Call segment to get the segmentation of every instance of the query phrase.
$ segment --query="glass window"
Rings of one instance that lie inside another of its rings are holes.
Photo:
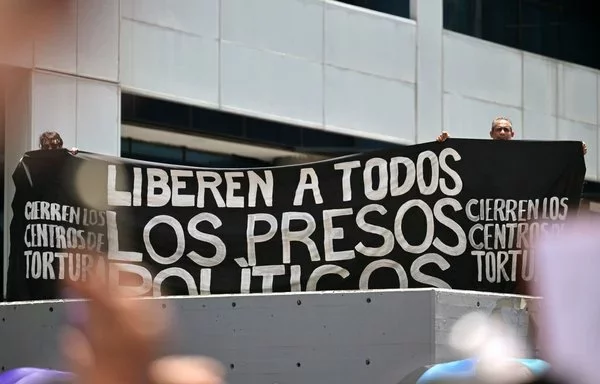
[[[600,33],[600,24],[595,20],[600,10],[600,1],[576,0],[444,0],[444,28],[490,41],[561,60],[600,69],[600,51],[596,40]]]
[[[340,2],[376,11],[388,14],[405,18],[410,18],[410,0],[337,0]]]
[[[271,163],[255,159],[225,154],[218,154],[191,150],[186,148],[146,142],[127,138],[121,138],[121,156],[126,158],[170,164],[217,168],[239,168],[262,167],[271,165]]]
[[[131,140],[127,138],[121,138],[121,154],[127,154],[127,155],[131,154]]]
[[[286,124],[258,119],[248,118],[250,119],[246,119],[246,133],[245,137],[250,140],[258,142],[262,142],[289,148],[302,147],[302,134],[303,129],[297,126],[290,125]]]
[[[600,202],[600,183],[596,182],[589,181],[585,181],[584,183],[582,197],[593,201]]]
[[[191,111],[188,107],[184,105],[161,100],[143,97],[135,97],[133,107],[135,115],[135,118],[143,122],[152,123],[157,123],[166,126],[173,127],[188,128],[192,125],[190,124],[191,116]]]
[[[242,115],[230,114],[223,115],[220,111],[201,108],[192,108],[192,127],[194,131],[204,132],[206,133],[218,135],[238,137],[244,135],[244,119]]]
[[[519,38],[520,34],[519,21],[519,2],[511,0],[504,0],[500,2],[496,1],[486,1],[482,4],[476,5],[476,10],[481,16],[478,20],[476,27],[481,29],[481,36],[485,39],[497,43],[516,48],[519,48]]]
[[[337,133],[321,129],[308,128],[279,122],[260,119],[212,109],[188,106],[167,101],[150,99],[142,96],[122,94],[122,122],[126,124],[148,126],[158,129],[165,129],[187,133],[194,132],[252,144],[264,145],[302,152],[334,155],[355,153],[378,149],[388,148],[397,145],[386,141],[362,139],[349,135]],[[132,156],[136,156],[141,149],[137,145],[127,150]],[[159,154],[155,156],[171,158],[172,154]],[[132,143],[122,142],[123,149]]]
[[[183,156],[183,148],[179,147],[175,147],[152,143],[134,140],[131,140],[129,144],[129,157],[137,159],[161,162],[175,164],[183,164],[184,157]]]
[[[360,151],[378,150],[383,149],[387,149],[401,146],[398,144],[386,143],[383,146],[381,141],[368,139],[364,138],[355,138],[354,142],[355,148],[360,149]]]
[[[531,52],[556,58],[560,57],[560,36],[562,21],[562,7],[556,6],[548,6],[548,4],[542,4],[537,2],[525,1],[522,8],[522,49]]]
[[[125,93],[121,93],[121,119],[126,121],[135,118],[135,111],[134,107],[135,101],[135,96]]]
[[[230,155],[214,154],[190,150],[186,150],[185,155],[185,164],[189,165],[214,168],[244,168],[263,167],[271,165],[271,163],[256,159]]]
[[[306,130],[304,133],[303,148],[313,148],[319,150],[330,148],[340,148],[349,149],[355,147],[355,141],[353,136],[341,135],[321,130],[314,129],[310,130]]]
[[[476,37],[481,37],[481,32],[480,28],[476,28],[481,17],[477,11],[477,7],[480,3],[476,0],[444,0],[443,14],[444,28],[460,33]]]

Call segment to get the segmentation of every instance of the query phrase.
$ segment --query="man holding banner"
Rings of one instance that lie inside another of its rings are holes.
[[[493,120],[492,125],[490,132],[490,137],[494,140],[509,140],[513,139],[515,133],[512,126],[512,122],[508,118],[504,117],[498,117]],[[442,131],[442,133],[435,139],[439,142],[443,142],[450,137],[448,131]],[[587,152],[587,146],[585,142],[582,142],[582,145],[584,156]]]
[[[34,300],[58,298],[57,286],[66,280],[84,280],[95,266],[89,255],[93,252],[107,253],[106,264],[115,264],[138,276],[139,286],[133,287],[139,295],[194,295],[437,287],[514,294],[517,282],[534,278],[533,254],[528,245],[542,232],[559,233],[567,217],[577,212],[585,168],[580,142],[518,141],[510,143],[457,139],[442,143],[428,143],[292,166],[250,169],[208,169],[137,161],[82,152],[75,157],[65,149],[27,152],[13,174],[16,191],[12,204],[11,241],[8,280],[8,300]]]

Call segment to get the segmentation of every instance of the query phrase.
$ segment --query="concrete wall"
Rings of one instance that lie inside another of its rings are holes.
[[[501,315],[505,322],[515,327],[520,337],[526,338],[529,332],[527,308],[520,297],[427,289],[361,292],[317,293],[196,297],[161,299],[156,300],[178,316],[169,350],[173,353],[205,354],[219,359],[228,368],[229,382],[302,384],[312,382],[343,383],[372,383],[393,384],[419,366],[455,358],[447,343],[448,334],[453,324],[463,315],[475,310]],[[0,367],[5,370],[20,366],[63,367],[56,345],[56,340],[64,315],[65,302],[44,302],[40,303],[0,304],[0,341],[5,348],[0,348]]]

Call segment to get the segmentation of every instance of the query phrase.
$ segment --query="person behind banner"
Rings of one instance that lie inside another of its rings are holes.
[[[39,138],[39,146],[41,150],[48,150],[63,149],[63,140],[59,133],[54,131],[48,131],[41,134]],[[74,155],[78,153],[78,148],[74,147],[69,150],[70,153]]]
[[[492,122],[491,130],[489,134],[492,140],[511,140],[514,138],[515,132],[513,129],[511,120],[506,117],[501,116],[495,118]],[[450,136],[447,131],[443,131],[435,140],[439,142],[443,142],[447,140]],[[587,146],[585,142],[582,142],[582,147],[584,156],[587,152]]]
[[[489,134],[492,140],[512,140],[515,135],[511,120],[508,118],[500,115],[493,120]],[[535,314],[529,313],[529,319],[532,330],[529,335],[530,340],[529,341],[533,348],[535,348],[537,341],[537,334],[538,330],[537,325],[537,320]],[[519,279],[516,283],[514,294],[530,295],[531,293],[530,284],[522,279]],[[447,131],[443,131],[435,140],[442,143],[451,137]],[[587,146],[585,142],[582,142],[582,148],[584,156],[587,152]],[[520,263],[516,268],[521,268]]]

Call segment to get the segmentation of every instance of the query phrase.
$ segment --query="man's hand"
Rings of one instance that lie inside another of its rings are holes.
[[[442,131],[442,132],[436,139],[436,141],[440,142],[444,142],[445,141],[450,137],[448,132],[446,131]]]
[[[583,154],[586,155],[587,153],[587,146],[585,142],[582,142],[582,144]]]

